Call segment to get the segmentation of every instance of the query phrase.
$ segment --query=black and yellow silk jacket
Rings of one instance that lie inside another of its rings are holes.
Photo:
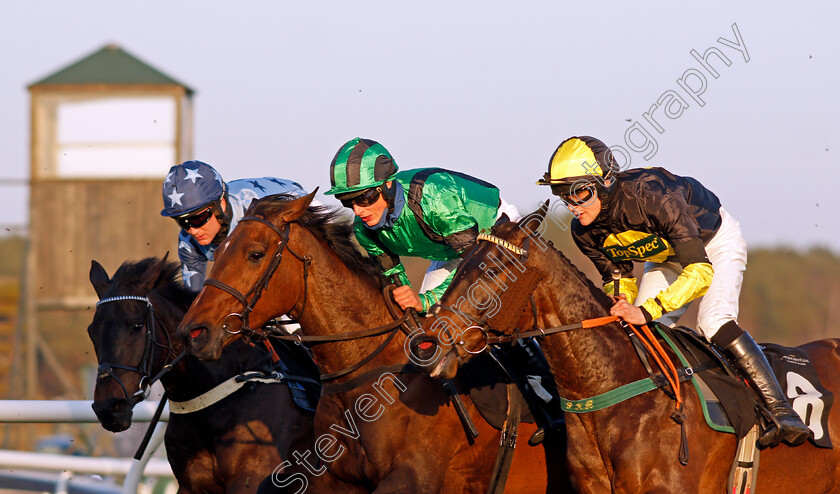
[[[672,311],[705,294],[713,278],[713,269],[705,251],[705,246],[718,230],[721,223],[719,199],[694,178],[676,176],[662,168],[630,169],[616,175],[617,182],[606,197],[602,198],[602,210],[592,224],[583,227],[576,218],[572,223],[573,239],[584,254],[591,259],[603,278],[605,293],[614,294],[613,271],[617,268],[621,274],[620,291],[631,303],[639,291],[633,273],[633,261],[662,262],[675,259],[684,269],[674,283],[641,306],[649,319],[657,319],[664,313]]]

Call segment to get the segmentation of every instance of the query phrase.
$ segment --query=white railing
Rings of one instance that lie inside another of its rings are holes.
[[[143,476],[174,477],[167,461],[150,457],[162,443],[169,414],[168,405],[166,405],[156,428],[141,460],[118,458],[99,458],[0,450],[0,467],[78,473],[95,473],[103,475],[125,475],[122,492],[126,494],[135,494]],[[0,400],[0,423],[99,423],[91,407],[92,402],[83,400],[75,401]],[[150,422],[159,402],[140,402],[133,408],[132,422]],[[55,491],[61,494],[63,486],[59,485]]]

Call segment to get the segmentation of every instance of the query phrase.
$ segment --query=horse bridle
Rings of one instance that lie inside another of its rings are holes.
[[[243,308],[241,313],[233,312],[228,314],[223,320],[222,328],[231,335],[241,334],[248,336],[264,337],[263,333],[250,327],[249,316],[268,284],[272,276],[282,260],[284,251],[288,251],[297,259],[303,263],[303,298],[299,316],[290,320],[276,320],[275,324],[295,324],[305,308],[307,299],[309,266],[312,260],[310,255],[299,255],[289,247],[289,238],[290,224],[286,223],[282,230],[272,223],[262,218],[254,216],[248,216],[241,219],[239,223],[247,221],[255,221],[268,227],[278,235],[279,239],[275,252],[268,266],[257,281],[245,295],[231,286],[213,278],[206,279],[203,285],[217,288],[229,294],[242,304]],[[239,318],[242,323],[239,329],[235,331],[231,330],[227,321],[231,318]]]
[[[454,338],[446,327],[447,336],[452,340],[449,351],[460,363],[465,356],[459,353],[459,349],[466,353],[475,355],[485,352],[490,345],[514,342],[519,339],[534,337],[543,337],[553,334],[602,326],[619,320],[616,316],[610,316],[598,317],[560,326],[545,328],[537,327],[538,313],[533,294],[529,297],[534,324],[532,329],[524,332],[517,328],[511,335],[492,328],[485,314],[480,318],[467,314],[448,306],[435,303],[428,311],[436,316],[442,310],[446,310],[473,323],[459,333],[459,339]],[[522,247],[518,247],[503,239],[488,234],[479,234],[478,239],[492,242],[527,260],[528,254],[527,250],[529,238],[525,239]],[[483,338],[483,344],[481,348],[473,350],[466,347],[466,336],[469,330],[475,330],[480,332]]]
[[[486,351],[490,345],[516,340],[518,336],[505,337],[503,332],[494,330],[490,325],[487,316],[478,318],[447,306],[437,303],[429,307],[429,313],[436,315],[443,309],[453,313],[458,317],[469,320],[472,324],[459,333],[459,338],[455,338],[447,328],[445,328],[447,336],[452,342],[448,353],[452,353],[456,360],[460,363],[465,356],[458,351],[461,350],[468,354],[477,355]],[[528,256],[528,237],[521,248],[508,241],[490,234],[477,234],[477,241],[487,241],[493,243],[526,260]],[[471,330],[476,330],[482,335],[483,345],[478,349],[474,350],[466,347],[466,335]],[[536,309],[533,298],[531,296],[531,305],[534,312],[534,320],[536,324]]]
[[[262,338],[267,336],[300,344],[305,342],[314,344],[338,342],[390,334],[373,352],[358,362],[342,370],[320,376],[323,382],[335,380],[357,370],[370,361],[383,350],[394,337],[397,329],[402,327],[409,317],[408,312],[391,323],[372,328],[333,335],[322,335],[302,336],[298,334],[267,334],[262,331],[251,328],[249,324],[249,315],[282,260],[284,250],[288,250],[295,258],[302,262],[304,267],[303,280],[303,298],[298,316],[289,320],[275,320],[273,324],[286,324],[297,323],[304,312],[307,300],[309,267],[312,261],[311,255],[299,255],[289,247],[290,223],[286,223],[282,229],[261,217],[249,216],[241,219],[240,223],[247,221],[255,221],[268,227],[280,237],[276,250],[269,265],[251,289],[244,295],[233,287],[213,278],[205,280],[204,285],[218,288],[236,298],[245,307],[241,313],[229,313],[223,320],[222,328],[231,335],[240,334]],[[229,330],[228,321],[232,317],[239,318],[243,323],[238,331]]]
[[[122,295],[101,299],[96,304],[96,308],[105,303],[131,300],[143,302],[146,306],[146,330],[143,354],[141,361],[137,366],[129,366],[118,364],[103,363],[98,366],[97,373],[97,380],[107,377],[111,377],[119,384],[128,400],[136,398],[138,402],[148,397],[152,385],[166,373],[185,356],[186,352],[179,354],[170,362],[166,363],[158,374],[151,376],[151,363],[154,359],[154,350],[156,346],[166,348],[171,356],[173,351],[171,339],[167,331],[163,331],[167,341],[166,346],[156,341],[156,321],[163,325],[156,314],[152,303],[148,297],[129,295]],[[129,395],[127,388],[114,371],[116,369],[141,374],[138,390]]]

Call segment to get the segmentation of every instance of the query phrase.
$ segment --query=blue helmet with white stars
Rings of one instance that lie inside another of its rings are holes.
[[[197,210],[222,198],[226,191],[226,186],[219,173],[211,166],[203,162],[195,160],[190,160],[170,168],[162,187],[162,193],[164,205],[161,215],[168,217],[180,216]]]

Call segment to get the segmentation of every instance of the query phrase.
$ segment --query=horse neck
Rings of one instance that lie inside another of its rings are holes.
[[[363,273],[358,273],[349,268],[332,249],[303,228],[296,229],[305,232],[293,246],[297,251],[311,256],[312,262],[309,272],[306,307],[299,320],[304,335],[330,335],[367,329],[387,324],[394,320],[385,303],[378,280]],[[312,345],[312,351],[321,371],[325,373],[335,372],[352,365],[371,353],[388,335],[364,338],[334,343]],[[405,337],[400,333],[371,364],[385,365],[408,361],[401,347]],[[398,347],[399,353],[393,353]]]
[[[647,375],[624,330],[616,322],[605,326],[587,329],[578,329],[546,337],[541,344],[550,363],[560,391],[566,398],[575,399],[594,396]],[[538,308],[538,325],[543,328],[561,326],[599,317],[609,316],[609,300],[560,253],[545,271],[543,280],[535,292]]]

